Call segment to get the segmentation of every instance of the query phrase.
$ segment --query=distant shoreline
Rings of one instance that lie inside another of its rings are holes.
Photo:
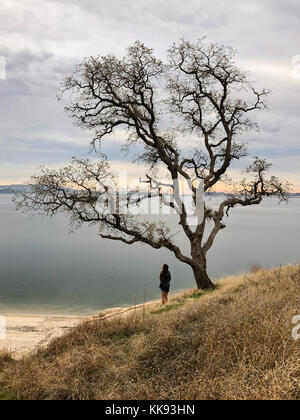
[[[85,319],[90,316],[88,315],[66,315],[53,313],[49,314],[44,313],[46,314],[31,313],[33,314],[27,313],[1,313],[1,316],[4,317],[15,317],[34,318],[32,317],[41,318],[56,318],[54,319],[61,318],[72,318],[70,319],[76,318],[80,318]]]
[[[26,192],[29,188],[29,186],[27,185],[19,184],[21,185],[16,185],[0,186],[0,195],[9,195],[18,194]],[[211,192],[209,193],[205,193],[209,196],[223,196],[229,194],[225,192]],[[294,198],[300,198],[300,192],[298,193],[293,193],[289,194],[289,197]]]

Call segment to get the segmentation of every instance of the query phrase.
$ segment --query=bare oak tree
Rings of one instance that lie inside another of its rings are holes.
[[[127,191],[125,195],[119,191],[114,206],[112,196],[113,177],[108,163],[104,155],[96,162],[90,160],[74,159],[69,166],[57,171],[44,168],[33,178],[31,191],[16,198],[18,208],[48,215],[63,212],[69,214],[74,225],[89,223],[99,226],[101,238],[120,241],[126,244],[144,243],[156,249],[167,248],[179,260],[192,268],[198,289],[206,289],[214,286],[207,272],[207,255],[219,231],[225,228],[224,219],[235,206],[248,206],[260,204],[264,197],[276,196],[286,201],[289,185],[268,174],[271,166],[265,159],[256,158],[246,170],[244,179],[237,183],[216,210],[204,203],[204,216],[193,227],[189,222],[186,206],[179,193],[179,185],[181,178],[187,182],[196,212],[198,204],[199,182],[203,184],[205,193],[209,193],[216,185],[224,180],[232,162],[246,156],[246,144],[240,139],[245,133],[256,129],[257,125],[250,119],[250,114],[265,109],[266,90],[257,90],[234,62],[234,51],[230,48],[201,41],[193,44],[182,40],[169,48],[167,64],[153,56],[153,51],[139,42],[130,47],[126,56],[122,59],[110,56],[85,59],[63,83],[62,94],[68,96],[67,112],[81,128],[94,131],[92,143],[94,147],[105,137],[112,135],[116,130],[125,129],[129,145],[138,149],[143,146],[138,159],[148,166],[147,181],[149,185],[149,192]],[[191,250],[190,255],[185,255],[175,242],[171,231],[167,224],[142,220],[135,214],[123,210],[139,206],[144,200],[157,197],[178,215],[180,225],[190,242]],[[171,181],[162,183],[156,176],[163,167]],[[171,188],[171,196],[164,193],[164,188]],[[179,148],[183,138],[186,146]]]

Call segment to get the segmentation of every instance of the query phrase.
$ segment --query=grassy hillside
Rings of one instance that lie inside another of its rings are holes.
[[[289,266],[284,268],[265,271],[259,270],[250,274],[229,278],[219,282],[216,290],[209,293],[187,292],[172,299],[169,305],[162,308],[157,302],[126,316],[82,324],[64,337],[57,339],[46,348],[21,361],[12,361],[4,357],[0,364],[2,370],[0,378],[2,393],[25,399],[241,399],[300,399],[300,365],[299,352],[300,342],[292,339],[292,318],[300,313],[300,266]]]

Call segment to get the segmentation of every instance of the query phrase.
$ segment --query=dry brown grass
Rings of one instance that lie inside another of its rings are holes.
[[[56,340],[45,349],[21,361],[7,363],[1,377],[2,387],[25,399],[235,399],[300,399],[300,378],[299,343],[291,338],[292,327],[291,318],[300,313],[300,266],[289,266],[282,269],[264,270],[249,274],[225,279],[214,292],[202,294],[190,291],[173,298],[168,306],[164,309],[157,303],[147,306],[144,311],[136,311],[130,315],[81,325],[65,336]]]
[[[9,352],[4,350],[0,350],[0,369],[4,367],[5,367],[6,364],[13,361],[13,360],[10,353]]]

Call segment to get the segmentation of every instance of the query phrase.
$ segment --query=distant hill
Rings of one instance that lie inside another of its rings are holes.
[[[29,190],[30,186],[31,185],[16,184],[18,185],[14,185],[0,186],[0,194],[11,194],[24,192]]]
[[[0,186],[0,194],[11,194],[28,191],[30,189],[30,185],[18,184],[16,184],[12,185]],[[221,196],[226,194],[222,192],[210,192],[210,193],[206,195],[213,196]]]
[[[30,189],[30,185],[20,184],[14,184],[12,185],[0,186],[0,194],[11,194],[24,192],[29,190]],[[222,196],[227,194],[224,192],[211,192],[206,194],[207,195],[213,197],[217,197]],[[292,198],[298,198],[300,197],[300,193],[293,193],[289,195]]]

